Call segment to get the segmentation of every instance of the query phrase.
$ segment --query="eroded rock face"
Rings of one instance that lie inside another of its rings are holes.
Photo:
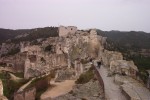
[[[0,81],[0,100],[8,100],[3,94],[3,84],[1,80]]]
[[[123,60],[123,57],[121,53],[119,52],[114,51],[110,51],[102,49],[99,53],[99,57],[102,58],[102,61],[105,66],[108,67],[110,66],[110,62],[112,61],[119,60]]]
[[[3,85],[1,79],[0,82],[0,95],[3,95]]]
[[[138,72],[138,70],[137,66],[135,66],[133,61],[119,60],[114,60],[116,61],[111,61],[110,66],[110,70],[113,74],[114,73],[122,74],[134,77],[136,77],[136,72]]]

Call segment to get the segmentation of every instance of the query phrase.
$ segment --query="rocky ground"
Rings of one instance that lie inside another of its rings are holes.
[[[120,86],[114,83],[114,77],[108,77],[108,72],[107,68],[106,68],[102,66],[101,67],[99,71],[104,82],[105,88],[105,96],[107,100],[127,100],[127,99],[124,94],[123,94],[121,89]]]
[[[75,85],[75,80],[66,80],[61,82],[57,82],[51,81],[50,84],[54,87],[49,87],[46,92],[44,92],[41,96],[41,100],[50,100],[47,98],[54,98],[58,96],[63,95],[67,93],[72,90],[73,85]]]
[[[66,94],[55,98],[52,100],[104,100],[101,88],[99,85],[98,81],[91,80],[91,81],[85,84],[81,84],[83,85],[79,84],[74,86],[73,89],[73,90]]]

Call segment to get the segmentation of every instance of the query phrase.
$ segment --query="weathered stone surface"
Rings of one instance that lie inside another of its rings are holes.
[[[66,36],[70,34],[75,34],[76,30],[77,32],[77,27],[73,26],[63,27],[65,26],[60,26],[59,29],[59,36]]]
[[[1,80],[0,81],[0,95],[3,95],[3,84]]]
[[[66,80],[73,79],[75,75],[73,74],[75,74],[73,70],[72,70],[66,69],[68,70],[58,70],[56,74],[55,81],[58,82]]]
[[[114,60],[116,61],[111,61],[110,66],[110,71],[113,73],[124,74],[129,76],[136,77],[136,72],[138,72],[137,66],[135,66],[133,61],[119,60]]]
[[[87,83],[82,85],[76,85],[73,89],[73,90],[68,93],[68,94],[54,98],[53,100],[84,100],[82,99],[89,100],[104,100],[103,96],[101,95],[103,95],[101,90],[101,86],[100,88],[98,81],[91,81]]]
[[[110,51],[102,49],[99,51],[99,57],[102,58],[102,63],[107,67],[111,66],[110,65],[111,60],[112,61],[119,60],[123,60],[123,57],[121,53],[119,52],[114,51]]]
[[[8,100],[3,94],[3,84],[1,80],[0,81],[0,100]]]
[[[25,90],[21,92],[18,92],[14,94],[14,100],[35,100],[36,90],[35,88],[30,88],[32,89]]]

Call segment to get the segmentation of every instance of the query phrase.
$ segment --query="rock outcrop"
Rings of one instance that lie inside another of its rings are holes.
[[[138,71],[137,66],[135,66],[133,61],[119,60],[114,60],[116,61],[111,61],[110,65],[110,69],[111,73],[114,73],[126,75],[136,78],[136,74]]]
[[[3,94],[3,84],[1,80],[0,81],[0,100],[8,100]]]

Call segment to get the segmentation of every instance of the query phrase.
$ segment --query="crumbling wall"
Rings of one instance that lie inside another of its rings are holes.
[[[104,66],[109,67],[110,65],[111,60],[112,61],[119,60],[123,60],[123,57],[121,53],[119,52],[114,51],[110,51],[103,49],[104,50],[100,50],[99,53],[99,58],[103,59],[102,60],[103,65],[106,65]]]
[[[136,74],[138,71],[138,70],[137,66],[135,66],[133,61],[119,60],[114,60],[116,61],[111,61],[110,64],[110,70],[112,73],[123,74],[130,76],[133,78],[136,78]]]
[[[21,92],[15,93],[14,96],[14,100],[35,100],[36,92],[36,88],[34,88],[36,87],[25,90]]]
[[[64,37],[68,35],[69,34],[75,34],[76,30],[77,32],[77,27],[73,26],[63,27],[65,26],[60,26],[59,29],[59,36],[62,37],[60,36]]]

